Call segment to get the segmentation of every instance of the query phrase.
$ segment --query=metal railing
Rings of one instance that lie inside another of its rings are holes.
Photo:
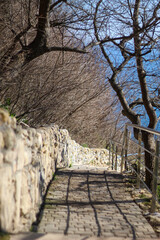
[[[118,170],[122,173],[124,171],[129,170],[133,172],[136,176],[136,188],[141,188],[141,183],[143,184],[146,189],[150,192],[152,196],[151,203],[151,207],[150,212],[153,213],[156,211],[156,202],[158,202],[157,193],[158,179],[160,179],[158,175],[159,163],[160,156],[159,155],[160,142],[159,140],[160,136],[160,132],[151,129],[128,123],[125,126],[125,128],[122,142],[114,141],[111,140],[109,146],[109,163],[111,167],[112,170]],[[147,133],[153,134],[155,142],[156,149],[154,154],[149,151],[143,146],[142,137],[142,131],[145,132],[149,132]],[[145,164],[144,156],[145,152],[147,152],[153,156],[154,160],[154,164],[153,171],[151,171]],[[146,185],[145,180],[144,178],[146,169],[152,176],[152,185],[151,189]],[[138,129],[138,135],[137,139],[134,138],[134,129]],[[131,148],[133,148],[133,154]]]

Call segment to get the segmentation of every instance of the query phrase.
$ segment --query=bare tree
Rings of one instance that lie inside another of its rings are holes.
[[[133,124],[144,125],[144,121],[143,120],[146,115],[148,116],[148,127],[154,129],[156,126],[158,117],[157,116],[156,107],[158,110],[160,106],[155,95],[156,89],[158,89],[159,84],[157,80],[159,73],[154,69],[158,54],[159,34],[160,17],[159,16],[160,4],[158,0],[153,2],[140,0],[132,1],[133,0],[116,1],[105,1],[101,0],[96,2],[93,24],[94,24],[95,41],[91,45],[99,44],[104,58],[110,66],[110,77],[107,78],[116,93],[122,107],[123,107],[122,114],[128,118]],[[155,148],[153,136],[144,132],[143,133],[143,140],[145,148],[150,152],[154,152]],[[146,150],[145,155],[145,162],[147,167],[151,170],[153,169],[153,158]],[[149,187],[151,187],[152,176],[148,170],[146,170],[146,182]],[[146,64],[150,62],[150,67]]]
[[[64,46],[61,44],[57,46],[48,41],[49,34],[52,24],[52,28],[60,27],[63,21],[63,28],[67,19],[54,19],[53,15],[57,12],[57,7],[61,7],[62,3],[66,4],[67,1],[61,0],[54,1],[52,5],[50,0],[40,0],[38,4],[36,0],[27,0],[23,1],[14,1],[16,2],[9,1],[8,5],[9,9],[7,10],[4,2],[0,3],[7,13],[8,17],[2,17],[2,21],[4,21],[4,28],[7,24],[9,34],[12,35],[12,41],[9,47],[2,57],[2,67],[5,63],[9,66],[15,62],[22,66],[28,62],[46,53],[53,51],[67,51],[84,53],[83,49],[79,49],[75,46]],[[70,25],[72,22],[73,14],[70,14]],[[74,21],[77,22],[80,20],[76,18]],[[11,23],[12,19],[15,24]],[[8,26],[9,22],[12,25]]]
[[[70,0],[66,1],[59,0],[55,1],[33,0],[27,0],[23,1],[19,0],[14,1],[8,0],[7,5],[5,1],[1,1],[1,29],[0,38],[2,42],[0,55],[1,99],[2,105],[6,101],[9,106],[11,114],[15,114],[19,121],[26,120],[33,126],[53,123],[57,123],[64,127],[68,128],[77,140],[83,143],[84,139],[90,146],[106,145],[107,135],[114,136],[117,130],[114,126],[117,122],[113,109],[113,97],[111,97],[110,90],[106,86],[105,79],[108,74],[107,69],[102,68],[103,61],[97,60],[99,55],[98,51],[94,54],[85,56],[86,51],[83,44],[92,38],[91,34],[93,30],[92,23],[92,15],[86,4],[92,4],[92,1],[74,1]]]
[[[10,106],[9,106],[11,114],[15,114],[16,118],[20,121],[27,121],[28,124],[35,127],[53,123],[57,124],[64,128],[68,129],[73,138],[82,144],[85,143],[89,146],[93,147],[105,147],[107,143],[107,139],[114,135],[113,131],[116,120],[115,113],[114,115],[115,104],[113,104],[114,98],[111,96],[109,86],[105,83],[106,69],[99,63],[95,64],[95,55],[97,58],[97,53],[92,55],[76,55],[69,53],[62,54],[60,53],[54,54],[54,63],[52,53],[50,54],[37,59],[30,64],[27,64],[26,66],[16,79],[11,79],[10,85],[11,87],[5,93],[5,98],[10,100]]]

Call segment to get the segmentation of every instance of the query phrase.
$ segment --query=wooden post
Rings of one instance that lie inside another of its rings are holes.
[[[127,170],[127,162],[128,148],[128,141],[129,143],[128,138],[128,130],[126,127],[125,138],[125,170]]]
[[[111,140],[109,143],[109,169],[111,166]]]
[[[136,187],[139,188],[140,188],[140,176],[141,162],[141,146],[142,136],[141,131],[139,131],[138,136],[138,145],[139,143],[138,151],[138,155],[137,170],[137,182]]]
[[[114,143],[112,143],[112,171],[114,168]]]
[[[122,145],[121,159],[121,174],[123,172],[124,158],[124,150]]]
[[[160,143],[157,139],[156,142],[156,154],[154,167],[153,172],[153,176],[152,191],[152,196],[151,209],[151,213],[154,213],[156,209],[156,205],[157,191],[157,186],[158,170],[159,154],[159,149]]]
[[[118,151],[118,147],[116,145],[115,152],[115,169],[117,172],[117,157]]]
[[[124,131],[122,146],[121,157],[121,174],[123,172],[124,164],[124,153],[125,141],[125,137],[126,133],[125,135],[126,129],[126,125]]]

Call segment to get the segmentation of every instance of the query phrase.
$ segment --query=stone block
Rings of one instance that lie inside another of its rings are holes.
[[[0,152],[0,168],[4,167],[3,166],[3,161],[4,157],[2,152]]]
[[[13,175],[12,174],[12,166],[8,164],[4,164],[3,168],[0,169],[0,174],[1,178],[0,185],[0,219],[1,227],[4,231],[8,231],[11,232],[14,230],[13,225],[13,221],[15,214],[15,207],[16,207],[14,195],[15,191],[15,180]]]
[[[4,162],[7,163],[15,165],[13,164],[16,163],[17,152],[12,150],[7,150],[9,151],[6,150],[2,153],[4,153]]]
[[[20,224],[20,208],[21,194],[21,190],[23,186],[22,185],[22,173],[23,172],[19,171],[17,173],[16,171],[15,178],[15,209],[14,224],[14,229],[18,229]]]
[[[9,123],[9,115],[8,111],[4,110],[5,109],[0,109],[0,125],[3,125],[5,123]]]
[[[32,204],[32,201],[30,193],[31,183],[29,177],[30,179],[30,177],[27,171],[25,170],[23,170],[22,175],[22,186],[23,186],[21,190],[21,212],[24,216],[28,214],[30,212]]]
[[[13,130],[14,129],[12,129],[8,126],[4,125],[2,126],[1,127],[1,133],[3,134],[4,146],[6,149],[14,149],[16,142],[16,136]]]
[[[0,133],[0,149],[3,149],[5,145],[3,135],[1,131]]]

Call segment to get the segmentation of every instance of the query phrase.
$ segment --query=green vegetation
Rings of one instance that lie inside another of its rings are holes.
[[[73,166],[72,162],[69,164],[69,168],[71,168]]]
[[[9,240],[10,239],[10,235],[9,234],[4,232],[0,232],[0,240]]]
[[[128,181],[130,184],[136,184],[136,179],[133,179],[129,178]]]
[[[138,196],[142,199],[146,198],[145,194],[143,193],[142,193]]]
[[[32,225],[30,228],[30,232],[34,232],[34,227]]]
[[[12,102],[11,103],[11,98],[6,98],[4,102],[4,104],[1,104],[0,102],[0,108],[2,108],[8,111],[11,118],[12,117],[16,117],[15,113],[12,112],[11,104]],[[28,123],[28,119],[24,118],[22,119],[20,119],[20,121],[27,124]],[[18,117],[17,120],[18,121],[19,121]]]
[[[56,173],[53,173],[53,179],[56,180]]]
[[[82,147],[88,148],[88,145],[84,143],[83,145],[82,143]]]
[[[0,104],[0,108],[2,108],[8,111],[11,117],[14,117],[15,115],[15,114],[11,112],[11,99],[10,98],[6,98],[4,102],[4,104]]]
[[[139,196],[140,198],[144,200],[144,204],[147,205],[148,205],[148,202],[149,204],[151,200],[150,197],[149,197],[143,193],[142,192]]]
[[[21,119],[21,123],[22,122],[26,124],[28,124],[28,119]]]

